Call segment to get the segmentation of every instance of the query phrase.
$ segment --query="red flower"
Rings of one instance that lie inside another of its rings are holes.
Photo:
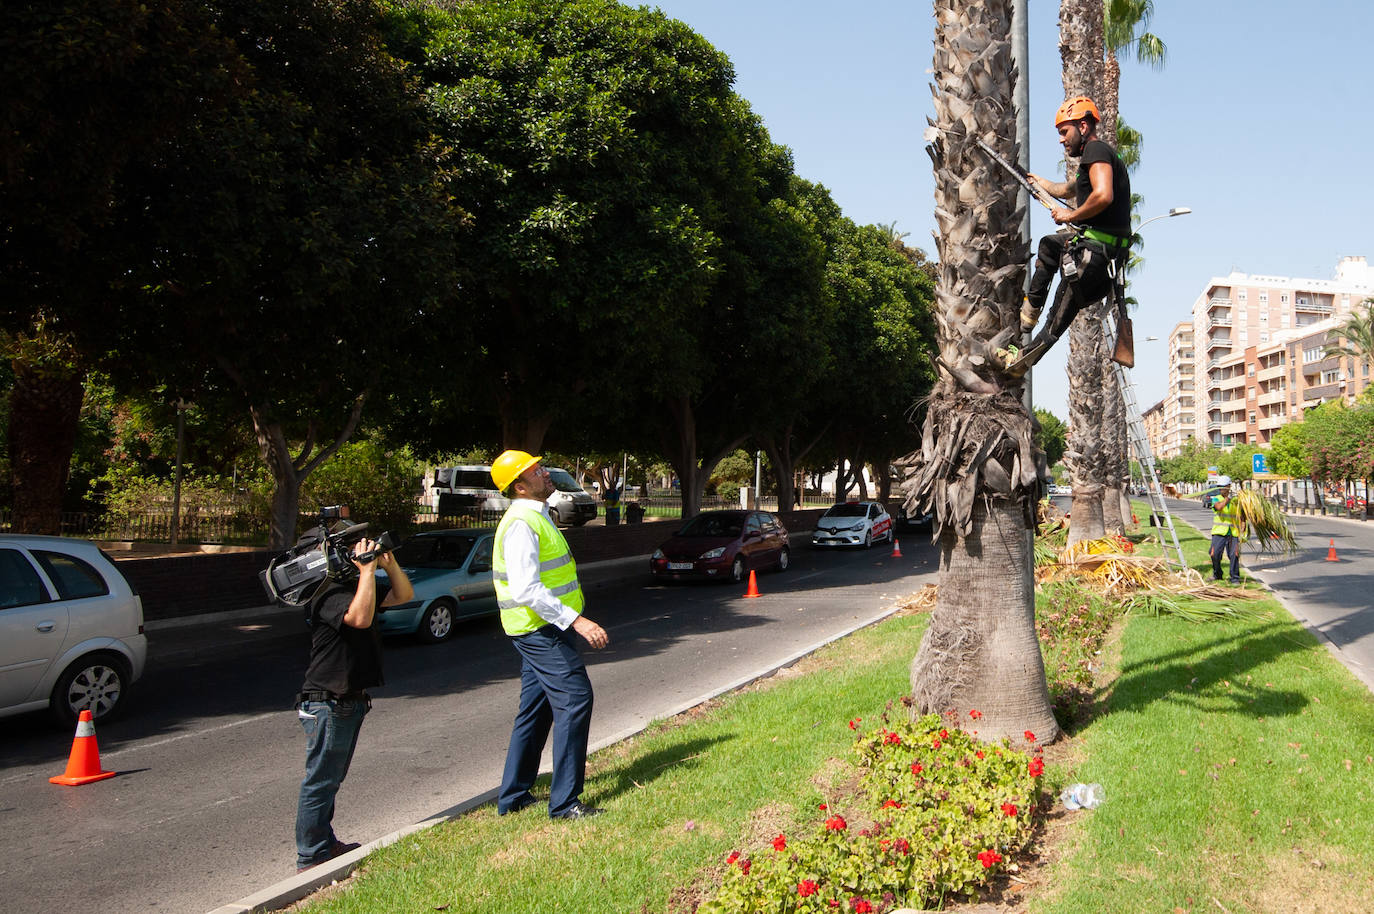
[[[982,750],[978,750],[975,754],[977,758],[981,760],[985,758],[985,754]]]
[[[1036,742],[1036,737],[1034,733],[1030,730],[1026,730],[1023,735],[1027,741],[1032,742]]]
[[[844,831],[847,827],[847,822],[841,815],[836,815],[829,818],[825,821],[825,826],[827,830],[836,831]]]
[[[851,900],[852,909],[855,914],[872,914],[873,908],[870,902],[864,899],[855,898]]]
[[[923,766],[919,763],[912,763],[910,767],[912,772],[914,776],[918,776],[924,771]]]
[[[857,730],[857,726],[859,722],[861,722],[862,718],[856,718],[849,721],[848,725],[851,730]]]
[[[749,873],[753,862],[747,858],[742,860],[738,864],[742,873],[747,876]]]
[[[894,744],[901,744],[901,737],[896,732],[887,731],[884,735],[884,743],[889,745]]]
[[[902,808],[902,804],[899,802],[892,799],[886,799],[881,808]]]
[[[818,810],[823,810],[821,811],[827,810],[828,806],[826,803],[818,804]]]
[[[937,749],[941,748],[941,740],[938,738],[934,739],[932,744],[932,748]]]
[[[976,856],[984,868],[990,868],[1004,859],[1001,855],[994,850],[990,849],[981,852]]]
[[[939,731],[939,735],[942,740],[948,738],[949,734],[947,729],[942,729]]]
[[[780,852],[784,850],[786,846],[786,840],[785,835],[781,834],[773,839],[772,845],[775,850]]]
[[[969,711],[970,718],[976,720],[982,718],[982,713],[975,709]]]
[[[819,888],[818,884],[814,881],[809,879],[801,881],[797,886],[797,892],[799,896],[805,897],[816,894]]]
[[[1000,806],[1002,812],[1009,817],[1014,817],[1018,814],[1018,809],[1016,805],[1011,803],[1005,803]]]
[[[836,899],[830,899],[828,903],[830,908],[839,908],[842,904]]]
[[[1044,770],[1044,766],[1043,759],[1037,757],[1032,759],[1028,764],[1028,773],[1034,777],[1038,777],[1042,775]]]
[[[901,854],[910,854],[910,844],[906,839],[898,838],[893,845]]]
[[[739,860],[741,855],[738,851],[733,851],[726,857],[726,863],[733,865]]]

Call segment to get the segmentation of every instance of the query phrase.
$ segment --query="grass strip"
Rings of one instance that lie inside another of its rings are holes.
[[[1023,910],[1036,914],[1124,911],[1324,912],[1374,910],[1374,818],[1366,814],[1374,794],[1374,703],[1368,691],[1275,602],[1264,598],[1256,614],[1203,625],[1170,616],[1132,616],[1120,628],[1120,664],[1098,674],[1099,687],[1063,755],[1073,761],[1047,771],[1047,789],[1072,780],[1102,783],[1107,801],[1095,811],[1051,814],[1047,867]],[[592,758],[586,798],[609,812],[585,823],[550,823],[538,808],[501,818],[489,806],[381,850],[345,886],[302,903],[311,912],[688,912],[718,883],[729,849],[764,845],[774,834],[812,827],[825,815],[816,806],[844,799],[854,736],[847,721],[876,715],[908,689],[906,671],[926,625],[925,616],[903,615],[856,633],[765,682],[663,723]],[[1177,525],[1189,565],[1210,572],[1204,536]]]

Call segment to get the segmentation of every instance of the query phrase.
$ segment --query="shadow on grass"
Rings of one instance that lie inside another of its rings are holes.
[[[726,736],[692,739],[650,752],[626,764],[621,764],[597,777],[596,799],[600,802],[610,800],[646,786],[656,779],[674,772],[695,768],[713,746],[726,741]]]
[[[1292,652],[1306,652],[1315,647],[1314,639],[1288,625],[1270,623],[1239,633],[1222,635],[1135,663],[1123,665],[1117,679],[1104,690],[1099,690],[1096,707],[1105,712],[1139,711],[1156,702],[1166,702],[1202,710],[1240,713],[1259,718],[1294,716],[1311,703],[1301,692],[1274,688],[1247,679],[1247,674]]]

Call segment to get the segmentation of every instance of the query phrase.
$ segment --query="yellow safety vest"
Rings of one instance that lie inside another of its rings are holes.
[[[1239,520],[1238,507],[1233,496],[1224,507],[1213,507],[1215,518],[1211,531],[1211,535],[1238,535]]]
[[[513,596],[510,588],[504,551],[505,534],[512,523],[525,523],[535,532],[539,545],[539,579],[564,604],[580,614],[584,605],[584,599],[576,573],[576,566],[566,540],[556,526],[536,507],[515,500],[510,506],[498,526],[495,538],[493,561],[493,578],[503,627],[508,635],[518,636],[535,630],[549,623],[531,608],[518,602]]]

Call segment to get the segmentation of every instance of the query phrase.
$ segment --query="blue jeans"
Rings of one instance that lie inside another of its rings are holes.
[[[369,702],[365,699],[356,701],[306,701],[299,706],[298,716],[307,736],[306,772],[300,788],[296,826],[297,866],[305,866],[325,860],[336,839],[331,825],[334,812],[334,798],[347,774]]]
[[[1239,562],[1239,541],[1237,537],[1232,535],[1212,534],[1209,552],[1212,564],[1214,580],[1220,581],[1222,577],[1222,562],[1223,556],[1229,557],[1229,582],[1233,584],[1240,583]]]
[[[572,631],[562,631],[552,624],[511,639],[522,660],[520,702],[512,732],[498,802],[498,812],[505,812],[525,802],[538,774],[539,762],[551,727],[553,731],[553,769],[549,806],[550,816],[558,816],[578,801],[583,788],[593,697],[587,670],[576,648]]]

